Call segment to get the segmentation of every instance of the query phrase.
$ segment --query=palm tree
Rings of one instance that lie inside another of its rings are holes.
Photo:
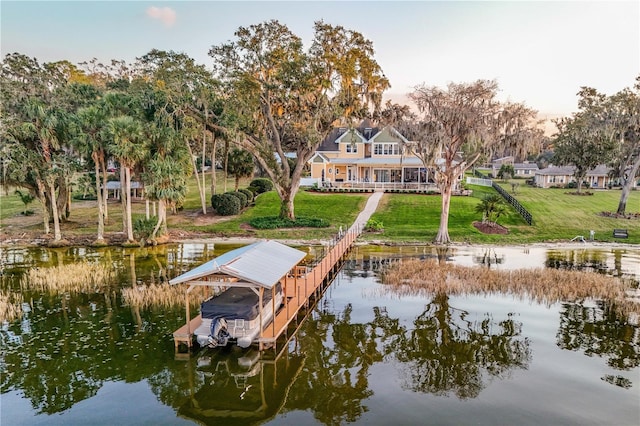
[[[234,148],[228,153],[227,164],[228,173],[235,178],[235,191],[238,191],[240,179],[246,177],[250,177],[253,173],[255,166],[253,158],[250,153],[242,149]]]
[[[145,191],[148,197],[158,201],[158,220],[150,238],[155,239],[162,227],[163,233],[167,232],[166,210],[167,206],[174,207],[183,202],[187,191],[187,180],[193,171],[191,153],[186,144],[182,143],[179,137],[180,135],[165,123],[157,123],[150,128],[151,143],[147,165],[143,176],[145,184]]]
[[[492,225],[497,224],[497,219],[501,216],[506,213],[506,207],[503,201],[501,196],[498,194],[492,194],[486,196],[480,203],[475,206],[475,211],[483,214],[483,223],[488,223]]]
[[[54,108],[45,108],[44,104],[37,100],[30,99],[25,105],[24,110],[25,115],[28,121],[22,123],[22,134],[31,138],[34,143],[34,148],[38,152],[42,159],[42,171],[43,181],[39,183],[39,192],[43,199],[49,198],[50,205],[54,223],[54,241],[61,241],[62,237],[61,234],[59,213],[57,206],[57,199],[55,187],[55,183],[59,174],[60,170],[54,159],[54,152],[60,148],[59,134],[62,123],[60,114]],[[48,230],[48,224],[46,224],[44,229]],[[47,214],[44,219],[48,221]]]
[[[118,160],[121,166],[121,182],[122,186],[121,197],[123,208],[123,227],[127,237],[127,243],[134,242],[131,209],[131,171],[140,160],[144,157],[146,148],[143,139],[142,124],[131,116],[119,116],[114,118],[109,119],[107,125],[107,131],[111,141],[109,149]]]
[[[97,197],[98,213],[98,226],[96,243],[100,244],[104,243],[104,231],[106,199],[103,195],[106,191],[106,186],[102,191],[100,177],[105,175],[106,169],[101,172],[101,168],[105,163],[105,143],[103,130],[107,124],[105,111],[101,108],[97,106],[91,106],[80,109],[77,113],[77,118],[80,131],[80,137],[86,148],[89,152],[94,163],[95,173],[95,185]]]

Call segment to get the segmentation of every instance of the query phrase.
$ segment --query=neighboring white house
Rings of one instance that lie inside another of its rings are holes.
[[[575,182],[574,174],[575,170],[575,166],[550,166],[536,172],[534,180],[535,186],[543,188],[558,187],[563,187],[571,182]],[[604,189],[608,187],[611,182],[612,184],[614,180],[608,176],[611,168],[604,165],[600,165],[595,168],[587,172],[584,181],[587,187],[595,189]]]
[[[516,163],[513,156],[508,156],[493,160],[491,164],[491,168],[490,173],[494,178],[497,177],[499,171],[502,165],[507,164],[513,166],[515,175],[514,177],[519,177],[530,178],[534,176],[539,169],[535,162],[530,162]]]

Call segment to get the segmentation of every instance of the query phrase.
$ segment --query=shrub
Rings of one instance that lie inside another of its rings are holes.
[[[217,209],[220,204],[222,196],[222,194],[213,194],[211,198],[211,205],[214,209],[218,210]]]
[[[135,238],[143,244],[147,241],[152,234],[155,227],[157,223],[157,217],[152,217],[148,219],[144,217],[135,219],[133,225],[133,229]]]
[[[234,196],[239,199],[241,208],[246,207],[248,204],[248,200],[246,194],[242,193],[238,191],[230,191],[226,193],[233,196]]]
[[[248,200],[247,203],[250,204],[254,199],[254,192],[245,188],[242,188],[237,191],[245,194]]]
[[[383,223],[374,219],[369,219],[366,224],[364,228],[365,231],[370,232],[378,232],[383,230]]]
[[[249,186],[251,189],[251,187],[256,189],[255,193],[259,194],[270,191],[273,189],[273,185],[272,181],[266,178],[257,178],[253,180],[252,180]]]
[[[219,202],[217,207],[215,207],[218,214],[225,216],[236,215],[240,212],[241,208],[241,202],[239,198],[229,193],[225,193],[220,196]]]
[[[325,219],[315,218],[299,217],[293,221],[288,219],[275,216],[271,216],[267,217],[260,217],[252,219],[249,223],[252,227],[259,229],[276,229],[281,228],[304,227],[320,228],[329,226],[329,222]]]

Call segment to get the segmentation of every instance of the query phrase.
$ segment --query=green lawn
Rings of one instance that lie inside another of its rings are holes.
[[[524,185],[520,185],[515,196],[526,209],[533,215],[535,232],[539,239],[551,241],[562,239],[570,239],[578,235],[588,236],[590,230],[595,230],[596,240],[603,241],[619,241],[633,243],[640,243],[640,219],[617,219],[600,216],[600,212],[616,212],[620,198],[621,190],[602,190],[592,191],[593,195],[578,196],[569,194],[570,190],[549,188],[543,189]],[[626,208],[627,213],[640,213],[640,191],[632,191],[628,200]],[[612,237],[613,228],[624,228],[629,230],[630,236],[628,240],[617,240]],[[512,185],[504,184],[504,189],[510,191]]]
[[[204,226],[183,226],[183,228],[194,231],[204,231],[229,236],[253,236],[261,238],[278,239],[305,239],[328,238],[334,235],[340,228],[347,229],[354,221],[366,202],[367,195],[324,194],[303,191],[298,193],[295,199],[295,213],[297,217],[315,217],[325,219],[332,225],[327,228],[317,228],[266,230],[247,230],[245,224],[255,217],[272,216],[277,216],[280,208],[280,201],[276,193],[272,192],[261,194],[256,198],[255,206],[248,208],[238,216],[216,224]]]
[[[478,202],[488,193],[495,193],[491,187],[470,186],[474,194],[469,197],[452,197],[448,232],[454,242],[507,244],[567,241],[578,235],[588,238],[590,230],[595,230],[596,241],[640,243],[640,220],[616,219],[599,216],[600,211],[616,211],[620,195],[620,190],[595,191],[591,196],[568,195],[567,190],[532,188],[521,183],[515,196],[533,215],[534,223],[531,227],[511,208],[498,222],[509,229],[508,235],[485,235],[473,228],[472,223],[481,219],[481,215],[474,210]],[[189,192],[182,211],[175,215],[169,215],[169,228],[211,233],[220,236],[238,236],[277,239],[324,239],[332,237],[342,225],[343,230],[351,225],[366,202],[367,194],[318,193],[301,191],[295,199],[295,216],[319,217],[330,222],[331,227],[312,229],[255,230],[247,226],[248,221],[256,217],[278,215],[280,202],[276,192],[259,195],[254,205],[235,217],[218,217],[211,211],[209,195],[207,199],[209,225],[194,219],[200,218],[200,203],[195,179],[190,182]],[[363,240],[385,240],[391,242],[408,242],[429,243],[436,237],[440,219],[441,197],[436,195],[385,194],[373,218],[383,223],[384,232],[362,235]],[[13,222],[24,223],[24,231],[42,230],[40,205],[36,200],[28,208],[36,213],[28,220],[20,214],[25,207],[11,190],[8,196],[0,195],[0,222],[13,217]],[[95,233],[95,208],[88,202],[83,209],[74,201],[70,221],[64,224],[63,231],[84,234]],[[121,209],[116,201],[109,206],[110,220],[106,228],[108,233],[121,230]],[[628,201],[627,212],[640,213],[640,191],[633,191]],[[624,228],[629,230],[629,239],[614,239],[611,232],[615,228]],[[144,203],[134,203],[134,216],[144,215]],[[217,190],[223,192],[223,181],[219,178]],[[228,180],[226,190],[233,190],[233,182]],[[510,192],[512,186],[506,182],[503,187]],[[13,223],[14,232],[20,234],[17,224]],[[241,186],[246,187],[250,180],[242,180]]]
[[[499,218],[498,223],[509,228],[509,235],[486,235],[479,232],[472,226],[472,222],[481,219],[481,215],[474,211],[475,206],[484,195],[495,190],[489,188],[472,185],[473,197],[452,197],[449,221],[449,233],[453,241],[459,242],[508,244],[513,243],[567,241],[578,235],[589,237],[589,231],[594,229],[596,241],[640,243],[640,220],[616,219],[602,217],[597,214],[603,211],[616,211],[621,191],[613,190],[596,192],[590,196],[577,196],[567,194],[568,190],[520,187],[515,196],[525,208],[533,214],[534,224],[530,227],[510,206],[508,215]],[[391,241],[404,241],[427,242],[432,240],[438,231],[441,200],[441,196],[386,194],[373,218],[382,221],[385,229],[383,234],[364,235],[368,239],[383,239]],[[627,205],[627,212],[640,212],[640,191],[633,191]],[[611,232],[615,228],[629,229],[629,239],[614,239]],[[510,191],[512,186],[505,184],[504,188]]]

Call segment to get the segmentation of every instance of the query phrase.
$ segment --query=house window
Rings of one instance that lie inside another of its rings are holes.
[[[357,144],[348,143],[346,146],[346,153],[357,153]]]
[[[374,169],[374,181],[377,182],[390,182],[390,171],[386,169]]]
[[[374,155],[400,155],[400,150],[399,145],[395,143],[379,143],[374,145]]]

